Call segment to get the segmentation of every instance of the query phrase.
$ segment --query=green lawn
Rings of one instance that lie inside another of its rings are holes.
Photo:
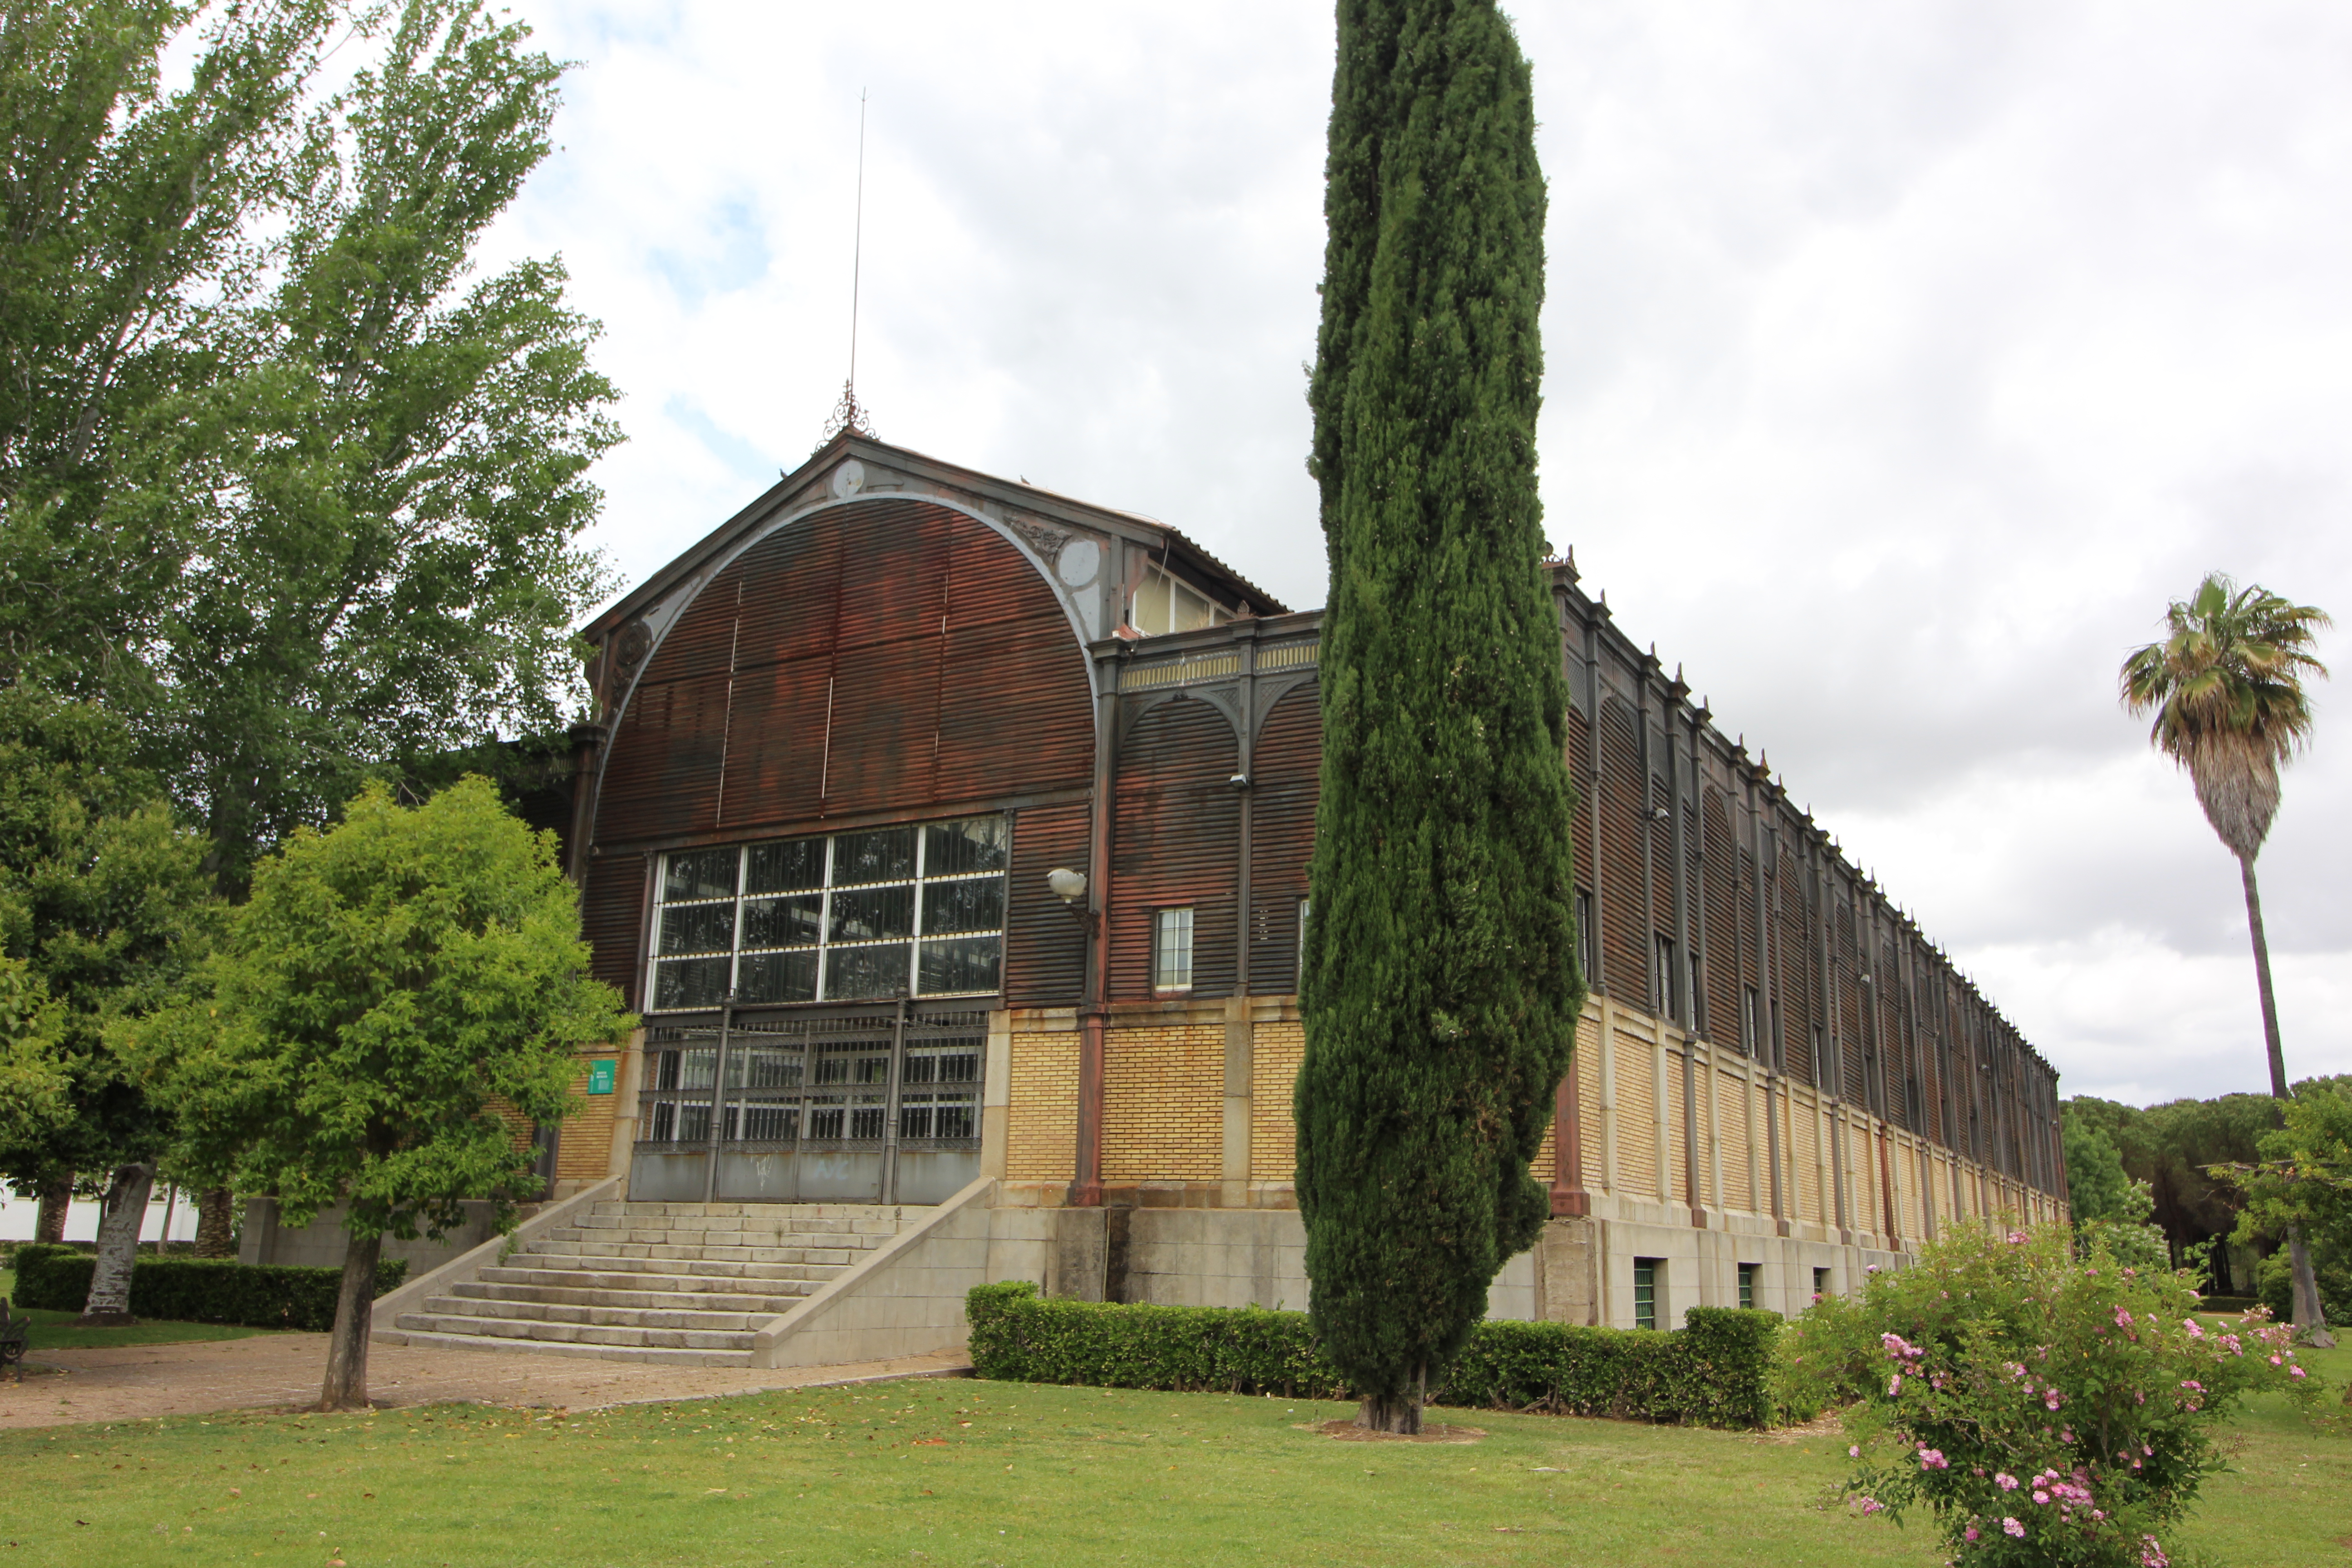
[[[0,1433],[0,1537],[9,1563],[397,1564],[1169,1563],[1916,1564],[1938,1563],[1930,1534],[1814,1506],[1844,1468],[1843,1440],[1822,1436],[1790,1445],[1729,1433],[1486,1413],[1447,1414],[1490,1434],[1471,1447],[1336,1442],[1302,1429],[1347,1407],[1276,1400],[929,1381],[611,1411],[574,1417],[460,1405],[336,1418],[243,1415]],[[2352,1527],[2352,1448],[2342,1429],[2316,1430],[2280,1405],[2242,1422],[2239,1471],[2213,1481],[2198,1541],[2238,1568],[2343,1562]],[[2332,1382],[2352,1369],[2352,1352],[2322,1358]]]
[[[131,1345],[238,1339],[272,1331],[244,1326],[152,1321],[121,1329],[78,1328],[76,1311],[25,1309],[15,1306],[15,1277],[13,1271],[0,1270],[0,1297],[11,1300],[11,1316],[22,1316],[32,1321],[31,1346],[37,1359],[41,1351],[94,1346]]]

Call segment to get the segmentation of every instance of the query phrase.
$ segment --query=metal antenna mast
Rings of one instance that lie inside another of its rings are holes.
[[[861,88],[859,129],[853,247],[853,301],[848,374],[841,397],[826,425],[825,437],[828,441],[845,430],[875,438],[868,414],[859,404],[854,392],[862,269],[862,224],[863,173],[867,91]]]

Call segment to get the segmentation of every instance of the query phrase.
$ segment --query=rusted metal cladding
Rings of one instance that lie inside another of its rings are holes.
[[[1814,984],[1813,943],[1806,915],[1804,869],[1794,856],[1784,849],[1780,856],[1776,887],[1767,910],[1773,923],[1773,943],[1781,1002],[1788,1074],[1808,1082],[1827,1082],[1817,1071],[1813,1058],[1812,1030],[1822,1016]]]
[[[1571,831],[1574,884],[1588,892],[1595,887],[1596,869],[1592,857],[1591,816],[1586,798],[1590,786],[1588,775],[1591,730],[1591,721],[1583,709],[1571,705],[1568,716],[1568,734],[1563,756],[1572,792]],[[1588,975],[1586,979],[1590,984],[1595,977]]]
[[[1237,934],[1239,793],[1230,783],[1240,761],[1237,736],[1224,710],[1210,702],[1180,694],[1146,710],[1120,741],[1113,823],[1109,973],[1111,1000],[1140,1000],[1154,997],[1153,943],[1159,910],[1180,908],[1193,910],[1191,996],[1228,996],[1234,984]]]
[[[1859,951],[1853,906],[1850,901],[1835,898],[1834,956],[1830,986],[1834,1024],[1833,1033],[1839,1043],[1843,1067],[1843,1087],[1845,1099],[1874,1105],[1875,1094],[1868,1074],[1864,1053],[1863,987],[1859,985]]]
[[[882,498],[822,512],[754,545],[705,586],[656,651],[614,733],[597,811],[602,843],[809,828],[827,817],[866,813],[929,814],[1009,796],[1087,787],[1092,761],[1092,710],[1084,658],[1056,597],[1013,545],[974,519],[929,502]]]
[[[1005,1000],[1013,1007],[1070,1006],[1078,1000],[1084,979],[1087,928],[1083,899],[1074,909],[1051,892],[1046,878],[1056,868],[1094,875],[1088,864],[1088,808],[1082,803],[1021,810],[1014,818],[1008,894]]]
[[[591,974],[621,989],[625,1006],[634,1009],[639,1005],[638,983],[646,888],[646,856],[616,853],[590,860],[582,900],[583,931],[593,950]]]
[[[1307,866],[1312,854],[1319,785],[1320,738],[1319,688],[1312,681],[1285,693],[1266,713],[1253,753],[1250,953],[1250,989],[1260,995],[1295,993],[1298,983],[1299,903],[1307,897]]]
[[[1603,895],[1604,958],[1613,993],[1633,1005],[1647,1007],[1651,998],[1652,934],[1649,929],[1643,850],[1645,805],[1643,768],[1633,712],[1617,698],[1610,698],[1603,705],[1601,721],[1602,811],[1607,821],[1598,870]]]
[[[1704,907],[1707,1034],[1712,1040],[1737,1047],[1741,1041],[1739,994],[1744,971],[1738,910],[1741,891],[1737,854],[1723,795],[1711,787],[1702,796],[1701,818],[1703,903]]]

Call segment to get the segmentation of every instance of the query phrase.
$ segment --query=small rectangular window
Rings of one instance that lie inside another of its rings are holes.
[[[1189,907],[1159,910],[1154,954],[1154,988],[1160,991],[1190,990],[1192,981],[1193,910]]]
[[[1676,967],[1675,941],[1663,934],[1655,934],[1654,938],[1652,1005],[1654,1016],[1666,1021],[1678,1021],[1675,1002]]]
[[[1743,986],[1740,1045],[1742,1051],[1752,1058],[1758,1055],[1762,1035],[1760,996],[1757,986]]]
[[[1816,1302],[1826,1300],[1832,1295],[1832,1271],[1825,1268],[1816,1268],[1812,1269],[1813,1299]]]
[[[1633,1287],[1635,1328],[1644,1330],[1656,1330],[1657,1317],[1659,1277],[1663,1270],[1660,1259],[1637,1258],[1634,1261]]]
[[[1738,1307],[1744,1310],[1753,1310],[1757,1307],[1756,1294],[1758,1277],[1760,1266],[1753,1263],[1739,1263],[1738,1267]]]
[[[1307,925],[1310,910],[1310,900],[1302,898],[1297,902],[1296,935],[1297,942],[1297,973],[1295,979],[1295,990],[1303,992],[1307,946]]]

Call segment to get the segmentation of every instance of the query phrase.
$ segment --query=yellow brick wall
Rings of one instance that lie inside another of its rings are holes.
[[[1749,1173],[1749,1087],[1744,1075],[1718,1071],[1716,1081],[1722,1167],[1722,1205],[1727,1209],[1755,1211],[1764,1206],[1756,1201]],[[1758,1137],[1759,1176],[1767,1176],[1765,1190],[1769,1194],[1769,1179],[1762,1157],[1762,1138]]]
[[[1600,1133],[1599,1056],[1601,1041],[1596,1020],[1588,1017],[1579,1023],[1573,1068],[1580,1113],[1581,1185],[1597,1191],[1602,1176]]]
[[[1024,1030],[1016,1024],[1010,1038],[1010,1079],[1007,1101],[1006,1180],[1013,1181],[1066,1181],[1072,1178],[1076,1121],[1079,1036],[1075,1026],[1058,1030]]]
[[[1645,1041],[1620,1033],[1613,1046],[1616,1099],[1615,1133],[1620,1188],[1636,1198],[1653,1197],[1658,1193],[1656,1103],[1651,1046]]]
[[[1218,1180],[1222,1164],[1224,1026],[1174,1023],[1165,1026],[1110,1029],[1106,1032],[1102,1160],[1105,1182]]]
[[[1262,1182],[1291,1181],[1295,1173],[1296,1135],[1292,1107],[1296,1079],[1303,1058],[1304,1041],[1303,1025],[1297,1022],[1259,1023],[1255,1029],[1252,1062],[1251,1180]]]
[[[556,1180],[598,1182],[610,1173],[611,1146],[618,1092],[618,1052],[607,1051],[583,1058],[581,1069],[572,1085],[575,1110],[563,1122],[558,1142]],[[588,1096],[589,1064],[600,1058],[615,1062],[615,1093]]]

